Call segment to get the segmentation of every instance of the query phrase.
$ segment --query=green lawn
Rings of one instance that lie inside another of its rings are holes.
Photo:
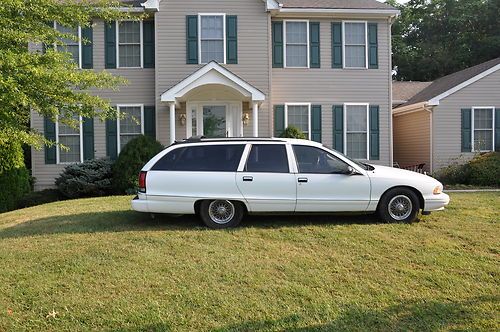
[[[452,202],[446,211],[432,214],[413,224],[384,224],[369,216],[248,217],[238,229],[217,231],[203,228],[194,217],[150,219],[148,215],[131,212],[129,204],[130,197],[112,197],[59,202],[12,212],[0,215],[0,331],[61,331],[94,330],[117,331],[209,330],[213,331],[324,330],[385,331],[500,330],[500,193],[462,194],[452,194]]]

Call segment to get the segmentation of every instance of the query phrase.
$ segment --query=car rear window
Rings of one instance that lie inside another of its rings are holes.
[[[229,145],[211,145],[189,146],[178,148],[168,153],[159,160],[152,168],[152,170],[173,171],[195,171],[218,172],[236,172],[244,149],[245,145],[237,145],[231,144]]]
[[[257,172],[280,173],[289,173],[289,168],[287,154],[285,145],[281,144],[253,144],[245,168],[245,172]]]

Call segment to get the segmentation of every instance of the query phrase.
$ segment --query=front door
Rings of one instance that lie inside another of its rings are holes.
[[[242,102],[187,102],[186,127],[186,137],[197,136],[201,135],[212,138],[229,137],[240,137],[243,135],[242,114]]]
[[[213,106],[207,105],[203,107],[203,135],[207,137],[213,138],[228,137],[227,123],[226,119],[227,115],[226,105],[217,106]]]

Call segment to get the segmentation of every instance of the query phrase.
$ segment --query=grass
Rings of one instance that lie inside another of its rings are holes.
[[[498,330],[500,326],[499,193],[457,193],[452,195],[452,203],[446,211],[422,217],[421,222],[410,224],[382,224],[371,216],[249,217],[239,229],[216,231],[202,228],[194,217],[162,218],[151,220],[149,216],[130,211],[129,197],[96,198],[52,203],[0,215],[0,331],[80,331],[94,330],[117,331],[162,331],[166,330],[253,331],[283,330],[294,331],[330,331],[334,330],[383,331]]]

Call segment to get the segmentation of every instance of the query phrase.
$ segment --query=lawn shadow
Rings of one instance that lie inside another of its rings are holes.
[[[296,314],[276,320],[248,321],[240,324],[232,325],[213,330],[218,332],[241,331],[290,331],[294,332],[317,331],[438,331],[475,327],[470,323],[476,318],[495,320],[493,312],[487,314],[479,311],[478,307],[485,304],[493,306],[500,300],[499,296],[490,296],[486,297],[478,297],[464,302],[440,301],[430,301],[422,300],[403,303],[379,309],[370,309],[355,305],[347,307],[332,321],[324,324],[310,325],[305,327],[301,324],[302,318]]]
[[[197,217],[193,215],[177,216],[179,217],[157,214],[152,218],[150,214],[131,211],[114,211],[112,212],[89,212],[76,214],[46,217],[17,224],[0,230],[0,239],[56,234],[96,233],[109,232],[146,231],[205,230],[205,228]],[[234,231],[248,227],[265,228],[298,227],[310,225],[333,225],[356,224],[375,224],[379,222],[373,215],[312,215],[266,216],[258,215],[245,217],[239,228],[228,230]]]

